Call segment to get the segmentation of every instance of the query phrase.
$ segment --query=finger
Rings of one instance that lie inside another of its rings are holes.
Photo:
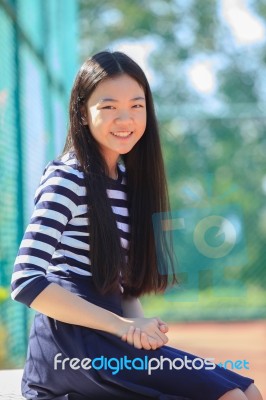
[[[164,341],[168,340],[167,339],[167,337],[164,332],[161,331],[159,327],[156,327],[155,331],[153,332],[157,335]]]
[[[159,347],[158,344],[157,340],[150,336],[148,337],[149,343],[150,345],[152,350],[155,350]]]
[[[158,326],[160,327],[159,328],[161,332],[166,333],[168,332],[168,326],[167,326],[163,324],[162,324]]]
[[[160,338],[160,336],[155,334],[155,339],[157,343],[157,347],[162,347],[164,345],[164,341]]]
[[[160,329],[163,327],[165,327],[164,330],[165,328],[167,333],[168,329],[168,326],[166,322],[162,320],[158,317],[155,318],[157,319]]]
[[[133,337],[135,329],[133,326],[130,326],[130,327],[127,333],[127,343],[133,345],[134,342]]]
[[[143,348],[142,347],[141,342],[141,332],[140,328],[135,328],[135,331],[133,337],[133,341],[134,347],[138,348],[139,349]]]
[[[168,341],[168,339],[166,335],[159,330],[161,329],[157,329],[155,332],[155,336],[154,337],[159,341],[160,345],[166,344]]]
[[[127,334],[126,333],[122,335],[121,340],[123,341],[127,341]]]
[[[151,349],[151,345],[149,343],[148,337],[146,333],[145,332],[141,332],[141,342],[142,348],[146,350],[150,350]]]
[[[147,328],[146,332],[149,337],[149,338],[153,338],[155,341],[155,342],[153,340],[152,345],[150,340],[149,340],[152,347],[154,349],[162,346],[168,342],[168,339],[166,335],[162,332],[160,330],[158,326],[158,322],[156,318],[152,318],[154,319],[152,320]],[[156,345],[154,344],[156,342]]]

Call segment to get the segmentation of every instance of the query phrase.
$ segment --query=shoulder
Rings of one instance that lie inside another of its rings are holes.
[[[75,153],[71,152],[66,152],[63,156],[56,158],[51,161],[45,166],[41,182],[46,179],[52,176],[60,178],[70,179],[78,183],[79,181],[84,179],[84,174],[82,170],[79,162],[76,157]]]
[[[81,169],[78,161],[74,153],[68,152],[62,156],[54,159],[48,163],[45,167],[38,187],[35,194],[35,201],[38,201],[39,196],[44,192],[55,193],[59,193],[69,195],[73,194],[78,195],[84,186],[84,174]]]

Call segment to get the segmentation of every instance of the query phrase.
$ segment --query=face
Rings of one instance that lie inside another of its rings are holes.
[[[125,74],[112,78],[108,78],[100,83],[96,88],[90,97],[86,105],[85,113],[86,121],[93,136],[98,143],[109,168],[112,168],[117,161],[119,155],[128,153],[140,139],[144,133],[146,126],[146,104],[144,91],[137,81]]]

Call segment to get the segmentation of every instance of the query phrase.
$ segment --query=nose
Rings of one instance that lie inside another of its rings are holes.
[[[126,123],[130,121],[131,123],[132,119],[132,116],[130,112],[125,110],[123,111],[121,110],[117,116],[116,119],[119,122],[126,122]]]

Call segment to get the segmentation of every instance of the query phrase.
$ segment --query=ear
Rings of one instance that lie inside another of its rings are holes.
[[[84,125],[88,125],[87,118],[87,112],[85,107],[83,105],[81,108],[81,116],[82,124]]]
[[[82,122],[82,125],[88,125],[87,119],[86,116],[82,116],[81,118]]]

